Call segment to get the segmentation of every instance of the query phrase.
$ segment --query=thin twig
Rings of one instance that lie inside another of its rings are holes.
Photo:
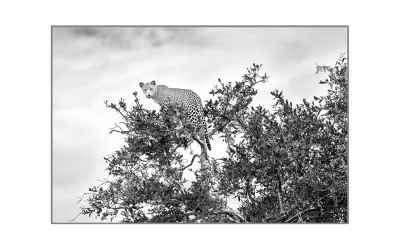
[[[81,211],[78,215],[71,220],[68,220],[74,222],[76,218],[80,216],[83,212]]]
[[[183,171],[187,168],[191,166],[192,166],[193,163],[195,158],[200,156],[197,154],[195,154],[192,158],[191,163],[190,164],[186,166],[181,168],[180,170]]]
[[[81,202],[85,195],[89,195],[93,193],[84,193],[76,204],[79,204]]]

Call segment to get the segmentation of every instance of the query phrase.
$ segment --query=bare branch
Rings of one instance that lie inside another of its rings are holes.
[[[187,168],[191,166],[192,166],[193,163],[195,158],[198,157],[200,158],[201,157],[197,154],[195,154],[192,158],[191,163],[188,165],[180,169],[182,171],[183,171]]]
[[[248,222],[245,218],[229,207],[225,207],[224,209],[218,210],[205,212],[201,214],[201,217],[204,217],[214,215],[225,215],[229,216],[228,219],[233,222],[240,223],[246,223]],[[189,221],[195,221],[198,219],[202,219],[197,217],[194,218]],[[187,216],[194,215],[194,213],[190,212],[191,213],[186,213]]]
[[[122,129],[119,125],[115,123],[115,127],[111,128],[110,133],[115,132],[117,132],[123,134],[127,134],[131,131],[126,131]],[[116,130],[117,127],[119,130]]]
[[[82,214],[83,214],[82,210],[78,215],[71,220],[68,221],[74,222],[76,218],[77,218]]]
[[[89,195],[93,193],[84,193],[80,198],[78,202],[75,204],[79,204],[83,199],[86,195]],[[77,198],[78,198],[78,197],[77,196]]]
[[[204,147],[205,145],[197,136],[193,136],[193,139],[200,144],[201,147]]]

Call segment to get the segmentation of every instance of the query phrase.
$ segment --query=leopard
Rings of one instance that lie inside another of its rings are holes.
[[[189,89],[171,88],[165,85],[160,85],[153,81],[144,83],[140,81],[139,85],[143,92],[146,98],[152,99],[162,108],[175,107],[179,107],[183,110],[183,114],[192,127],[201,134],[205,141],[208,149],[211,151],[211,146],[209,138],[208,133],[207,125],[205,120],[204,111],[201,99],[198,94],[193,91]]]

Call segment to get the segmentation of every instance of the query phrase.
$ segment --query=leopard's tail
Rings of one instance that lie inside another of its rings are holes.
[[[207,134],[205,135],[205,139],[207,146],[208,150],[212,151],[211,150],[211,145]]]
[[[212,151],[211,150],[211,145],[209,140],[208,133],[207,125],[205,121],[204,116],[202,120],[204,132],[202,133],[204,133],[204,137],[208,150]]]

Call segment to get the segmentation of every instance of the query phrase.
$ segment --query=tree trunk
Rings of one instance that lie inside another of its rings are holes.
[[[282,200],[282,192],[281,179],[278,171],[276,171],[277,185],[278,183],[277,188],[278,198],[280,210],[281,215],[282,214],[284,214],[284,212]]]
[[[279,172],[278,166],[276,165],[275,158],[273,158],[273,164],[275,172],[275,174],[277,182],[277,192],[279,205],[279,209],[281,214],[285,214],[284,213],[282,198],[282,189],[281,178]]]

